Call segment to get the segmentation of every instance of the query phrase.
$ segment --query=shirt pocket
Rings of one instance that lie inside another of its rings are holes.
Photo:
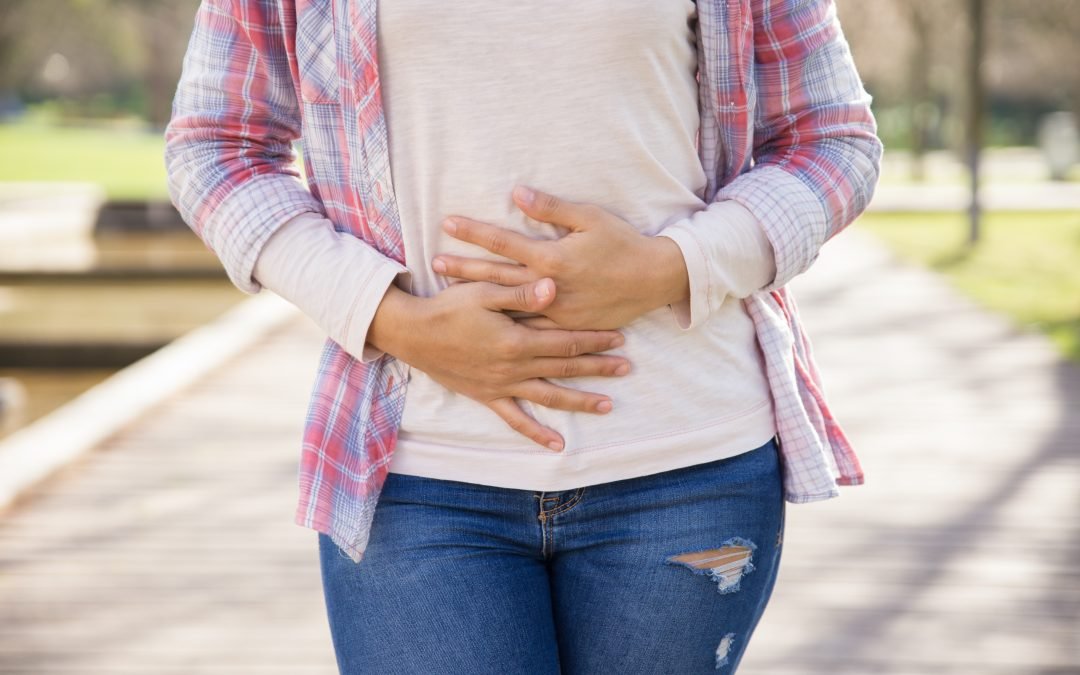
[[[301,97],[306,104],[339,103],[340,79],[335,31],[336,25],[334,18],[333,0],[299,0],[297,6],[296,48]]]

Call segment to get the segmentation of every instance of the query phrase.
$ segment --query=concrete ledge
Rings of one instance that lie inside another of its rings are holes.
[[[0,511],[12,505],[31,488],[71,461],[87,453],[108,438],[140,418],[150,410],[249,348],[260,338],[300,314],[292,304],[267,291],[251,297],[213,321],[189,332],[160,349],[116,373],[51,413],[0,441]]]
[[[1047,211],[1080,209],[1080,183],[1023,182],[1011,184],[990,183],[981,187],[980,194],[981,207],[986,211]],[[964,212],[968,209],[970,201],[970,190],[965,184],[879,184],[867,210],[878,212],[916,212],[943,211]]]
[[[16,364],[20,368],[69,368],[122,369],[168,345],[172,340],[160,339],[124,340],[18,340],[0,339],[0,363],[9,366]]]
[[[58,239],[87,237],[92,233],[99,209],[105,201],[105,191],[100,185],[90,182],[0,182],[0,240],[7,244],[33,242],[47,243]]]

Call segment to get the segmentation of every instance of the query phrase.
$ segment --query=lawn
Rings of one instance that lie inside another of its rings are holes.
[[[109,199],[155,200],[168,201],[164,155],[163,133],[121,128],[66,127],[33,121],[0,125],[0,146],[7,161],[0,163],[0,181],[84,181],[97,182],[103,186]]]
[[[986,214],[982,238],[976,247],[969,249],[966,243],[968,220],[961,214],[870,213],[863,216],[856,226],[880,236],[903,258],[923,264],[941,273],[957,287],[984,306],[1011,316],[1020,323],[1045,332],[1067,357],[1080,363],[1080,211],[1072,212],[1023,212]]]
[[[102,184],[110,199],[168,199],[163,153],[164,140],[160,134],[143,131],[64,127],[27,123],[0,125],[0,146],[7,161],[0,162],[0,181],[90,181]]]

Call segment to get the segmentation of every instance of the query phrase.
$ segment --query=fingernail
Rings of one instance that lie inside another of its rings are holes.
[[[531,205],[535,197],[535,193],[530,189],[524,186],[516,186],[514,189],[514,196],[521,202],[527,205]]]
[[[557,441],[551,441],[546,445],[552,450],[558,452],[562,450],[562,444]]]
[[[611,401],[604,400],[597,404],[597,411],[604,413],[610,412],[613,406]]]
[[[615,371],[616,376],[623,376],[629,373],[629,367],[627,364],[619,365]]]
[[[444,261],[440,259],[435,259],[432,264],[434,271],[440,274],[444,274],[447,269],[446,265]]]
[[[451,234],[456,233],[457,229],[457,224],[454,220],[448,219],[443,222],[444,230]]]
[[[625,343],[625,339],[621,335],[616,337],[611,340],[610,345],[613,348],[620,347]]]

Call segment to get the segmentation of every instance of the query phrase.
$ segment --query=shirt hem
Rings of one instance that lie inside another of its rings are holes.
[[[765,400],[738,417],[727,417],[714,424],[696,428],[684,433],[639,439],[556,453],[552,451],[527,452],[469,448],[400,438],[389,468],[389,472],[515,489],[557,491],[654,474],[729,457],[758,448],[777,434],[771,400]]]

